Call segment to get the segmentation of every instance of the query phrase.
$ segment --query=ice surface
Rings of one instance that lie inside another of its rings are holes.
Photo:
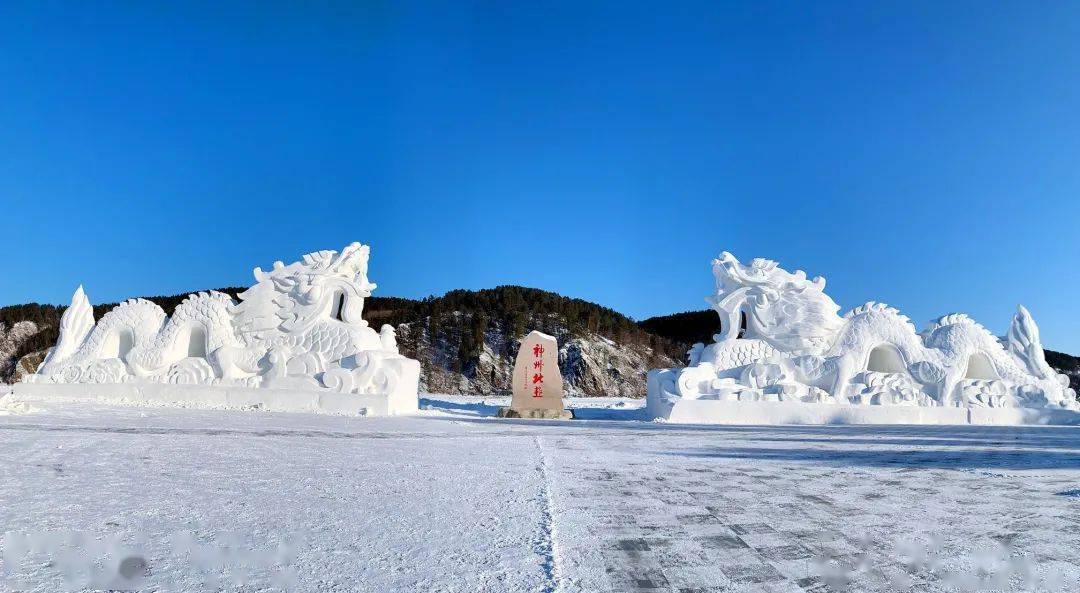
[[[282,590],[299,591],[825,591],[1077,590],[1080,586],[1080,429],[1065,427],[819,426],[693,426],[641,421],[640,401],[613,399],[567,400],[581,420],[563,422],[490,419],[507,398],[426,396],[416,418],[355,418],[298,414],[22,403],[0,417],[0,516],[6,536],[0,590],[60,591],[114,573],[136,574],[146,591],[205,591],[207,581],[230,591]],[[88,538],[72,547],[71,532]]]

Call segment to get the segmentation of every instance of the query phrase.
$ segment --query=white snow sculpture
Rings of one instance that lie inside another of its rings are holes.
[[[365,299],[376,286],[367,279],[369,247],[354,242],[340,251],[314,252],[287,266],[278,260],[269,272],[254,268],[256,284],[239,295],[239,304],[223,293],[210,292],[191,295],[178,306],[170,319],[157,304],[143,299],[127,300],[94,323],[92,309],[81,285],[61,319],[59,339],[29,383],[44,384],[128,384],[147,386],[166,384],[234,388],[265,388],[303,392],[350,394],[386,399],[380,410],[389,414],[416,411],[419,363],[399,355],[393,328],[387,325],[378,333],[361,318]]]
[[[896,422],[1027,422],[1023,411],[1034,409],[1056,414],[1055,420],[1074,418],[1079,407],[1067,377],[1056,373],[1046,364],[1037,328],[1030,314],[1021,305],[1006,338],[998,338],[964,314],[948,315],[932,322],[921,334],[899,311],[881,303],[869,302],[839,317],[839,306],[824,292],[825,278],[808,279],[803,271],[788,273],[771,260],[755,259],[745,266],[726,251],[712,263],[717,293],[707,298],[721,318],[721,328],[711,345],[696,344],[689,352],[690,367],[652,370],[648,376],[648,409],[657,417],[709,422],[738,422],[738,408],[721,405],[709,407],[705,400],[724,402],[778,402],[834,404],[832,408],[809,411],[806,407],[764,410],[761,405],[751,413],[755,421],[804,422],[888,422],[889,413],[836,412],[839,405],[921,408],[924,412],[892,413]],[[954,409],[1010,408],[1015,414],[941,412],[935,416],[928,408]]]

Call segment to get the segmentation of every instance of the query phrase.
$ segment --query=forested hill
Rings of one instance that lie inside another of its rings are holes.
[[[442,296],[418,300],[390,297],[372,297],[365,300],[364,317],[376,329],[387,323],[397,328],[402,353],[422,361],[424,386],[426,390],[456,393],[506,393],[518,342],[531,329],[554,335],[560,342],[560,362],[570,393],[589,395],[644,395],[644,373],[648,368],[676,365],[683,357],[686,345],[649,333],[629,317],[595,303],[516,285],[476,291],[454,290]],[[29,304],[0,308],[0,377],[10,382],[35,369],[47,349],[56,342],[58,323],[65,307]],[[186,295],[143,297],[158,304],[170,315]],[[99,318],[117,303],[94,306],[95,318]],[[244,288],[231,287],[217,290],[235,297]]]
[[[695,342],[709,343],[721,324],[712,310],[693,311],[651,318],[638,322],[607,307],[546,291],[518,286],[502,286],[483,290],[457,290],[420,300],[390,297],[366,298],[363,317],[376,329],[387,323],[397,328],[399,344],[403,354],[421,361],[423,388],[431,392],[492,394],[507,392],[518,341],[531,329],[554,335],[560,342],[560,365],[570,394],[644,396],[646,370],[684,364],[686,349]],[[56,342],[58,322],[65,308],[52,305],[26,304],[0,308],[0,380],[11,382],[36,369],[47,349]],[[1070,376],[1074,387],[1080,387],[1080,358],[1046,350],[1048,363]],[[147,296],[169,314],[189,295]],[[117,305],[113,303],[94,306],[96,319]],[[245,288],[229,287],[217,290],[235,298]]]
[[[705,344],[712,342],[714,335],[720,331],[720,318],[714,310],[701,310],[654,317],[649,318],[639,323],[642,328],[651,333],[685,345],[690,345],[700,342]]]

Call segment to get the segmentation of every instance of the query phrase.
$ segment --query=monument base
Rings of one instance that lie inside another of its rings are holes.
[[[501,407],[497,413],[497,417],[502,418],[544,419],[561,420],[568,420],[573,419],[573,411],[564,409],[563,410],[555,409],[537,409],[517,410],[510,407]]]

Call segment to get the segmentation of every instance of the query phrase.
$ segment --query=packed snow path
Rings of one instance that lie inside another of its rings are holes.
[[[91,586],[163,591],[674,591],[827,591],[1080,590],[1080,428],[680,426],[638,421],[634,404],[578,410],[585,419],[566,422],[493,420],[494,398],[427,398],[421,417],[372,418],[47,404],[9,405],[0,419],[0,510],[5,537],[0,590],[62,591]]]

